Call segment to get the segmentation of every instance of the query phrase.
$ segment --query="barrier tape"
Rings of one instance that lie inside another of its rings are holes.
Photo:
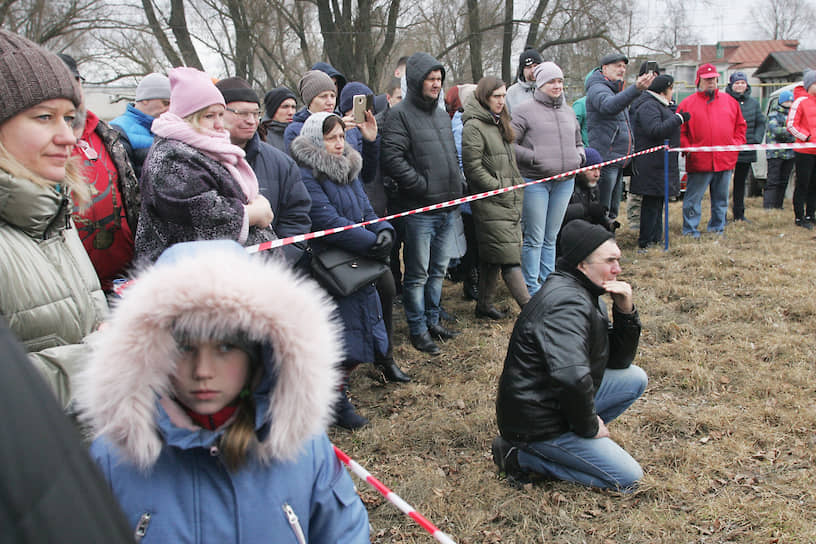
[[[745,144],[737,145],[715,146],[686,147],[672,148],[669,149],[670,152],[704,152],[727,151],[743,151],[766,150],[791,149],[797,149],[816,148],[816,143],[811,142],[805,143],[790,143],[768,144]]]
[[[406,515],[412,519],[430,534],[432,535],[434,539],[445,544],[457,544],[449,536],[440,530],[428,520],[420,514],[409,504],[392,491],[355,461],[337,447],[333,445],[334,451],[338,459],[344,464],[356,475],[365,481],[374,488],[390,502]]]
[[[580,168],[552,176],[508,187],[484,192],[402,212],[358,223],[277,239],[252,246],[248,246],[244,249],[251,254],[329,235],[386,221],[420,213],[442,209],[485,198],[537,184],[574,176],[579,173],[626,160],[631,158],[667,149],[666,145],[661,145],[615,159]],[[714,151],[739,151],[773,149],[787,149],[816,148],[816,143],[806,143],[772,144],[750,144],[736,145],[669,148],[669,152]]]
[[[616,159],[589,166],[584,167],[541,179],[499,189],[488,191],[398,213],[354,224],[278,239],[247,247],[244,249],[250,254],[272,249],[298,242],[321,237],[402,217],[446,208],[504,193],[536,184],[573,176],[579,173],[622,161],[636,156],[648,154],[665,148],[665,146],[659,146],[635,153]]]

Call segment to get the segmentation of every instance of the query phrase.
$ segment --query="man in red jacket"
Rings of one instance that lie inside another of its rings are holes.
[[[813,229],[816,210],[816,148],[795,149],[796,183],[793,200],[796,225],[809,229]],[[803,85],[794,88],[794,102],[789,111],[786,125],[789,132],[795,136],[798,143],[814,141],[813,132],[816,128],[816,70],[805,70],[803,74]]]
[[[737,101],[727,94],[719,92],[717,85],[719,75],[712,64],[704,64],[698,68],[696,78],[697,91],[683,100],[678,107],[678,113],[687,112],[691,114],[690,120],[681,126],[681,146],[686,147],[729,145],[737,145],[746,143],[746,124]],[[725,225],[729,196],[729,184],[738,156],[738,151],[722,152],[690,152],[686,154],[686,169],[688,173],[687,188],[683,203],[683,234],[700,238],[699,226],[701,215],[701,202],[706,190],[710,186],[711,206],[711,215],[707,231],[722,234]]]

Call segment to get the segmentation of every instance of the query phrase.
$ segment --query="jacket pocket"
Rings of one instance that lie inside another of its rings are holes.
[[[297,540],[298,544],[306,544],[306,539],[298,518],[292,507],[288,503],[284,503],[282,506],[283,511],[292,530]]]

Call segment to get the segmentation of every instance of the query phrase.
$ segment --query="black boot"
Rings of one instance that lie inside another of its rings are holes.
[[[341,387],[338,393],[338,397],[335,403],[335,418],[333,424],[342,428],[349,430],[355,430],[363,427],[369,423],[368,419],[358,414],[348,398],[348,384],[349,376],[353,368],[344,370]]]
[[[467,300],[478,300],[480,289],[479,285],[480,275],[478,267],[471,267],[467,273],[463,281],[463,297]]]
[[[497,282],[499,274],[500,266],[482,262],[480,263],[479,278],[479,298],[475,310],[475,316],[498,320],[502,319],[507,316],[494,306],[493,302],[497,289]]]
[[[387,381],[406,383],[411,381],[411,378],[401,370],[392,357],[389,357],[375,362],[375,367],[383,374]]]

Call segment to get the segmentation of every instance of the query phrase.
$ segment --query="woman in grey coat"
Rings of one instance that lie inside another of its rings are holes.
[[[526,180],[536,180],[579,168],[584,160],[584,150],[579,123],[572,109],[566,103],[563,93],[563,72],[554,62],[545,62],[536,67],[535,73],[537,88],[531,100],[519,105],[512,113],[512,128],[516,135],[514,147],[520,172]],[[548,275],[554,270],[557,237],[574,187],[574,178],[569,177],[525,187],[522,221],[523,238],[522,255],[522,271],[531,296],[535,294]]]

